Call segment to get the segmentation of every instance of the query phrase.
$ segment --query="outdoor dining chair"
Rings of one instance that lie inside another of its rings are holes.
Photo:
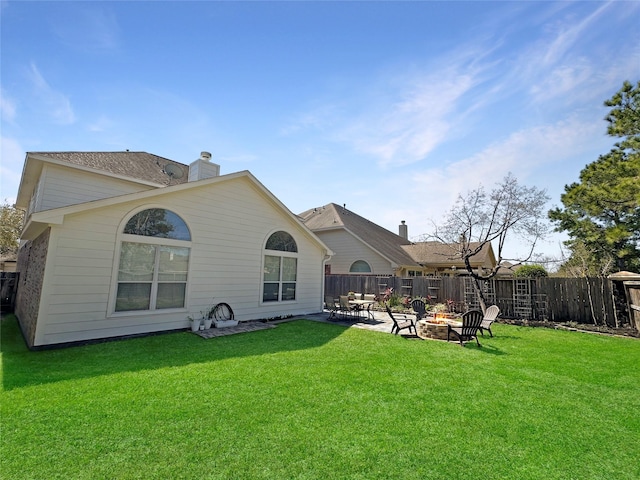
[[[487,330],[492,338],[493,336],[491,329],[491,325],[496,319],[500,311],[499,307],[497,305],[493,305],[488,307],[485,313],[480,327],[480,331],[483,336],[484,334],[484,330]]]
[[[461,346],[464,346],[464,342],[469,341],[475,338],[476,341],[479,347],[481,347],[477,337],[477,333],[483,320],[483,313],[479,310],[471,310],[464,313],[462,317],[462,326],[457,327],[447,324],[447,341],[451,340],[450,339],[451,332],[457,336]]]
[[[325,299],[325,308],[329,311],[329,315],[328,319],[330,320],[332,319],[336,319],[339,308],[338,309],[338,304],[336,304],[335,299],[331,296],[326,294]]]
[[[349,297],[346,295],[341,295],[339,298],[339,311],[343,319],[352,315],[354,311],[353,306],[349,304]]]
[[[408,316],[403,314],[393,314],[389,306],[386,303],[385,306],[386,310],[393,323],[392,328],[390,332],[397,335],[401,330],[408,329],[410,334],[412,329],[415,336],[417,333],[414,321]],[[396,316],[401,317],[405,317],[402,319],[396,318]]]

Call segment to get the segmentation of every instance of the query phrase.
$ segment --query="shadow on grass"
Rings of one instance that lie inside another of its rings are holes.
[[[508,355],[506,351],[501,350],[493,345],[488,345],[485,343],[481,343],[483,347],[479,347],[473,343],[473,347],[477,350],[482,352],[482,353],[494,355],[498,356],[507,355]]]
[[[204,339],[189,332],[177,332],[145,337],[125,339],[54,350],[32,351],[27,349],[15,316],[9,315],[2,318],[0,326],[0,350],[2,354],[2,382],[4,390],[8,390],[42,384],[127,372],[182,366],[195,363],[202,363],[238,357],[267,355],[280,352],[309,349],[321,346],[340,336],[348,327],[306,320],[297,320],[279,325],[275,328],[210,339]]]
[[[464,347],[461,347],[459,341],[454,341],[446,342],[439,340],[424,339],[414,334],[400,334],[399,336],[407,340],[414,340],[427,342],[436,341],[440,343],[444,343],[452,345],[456,345],[460,348],[473,349],[479,352],[494,355],[508,355],[508,353],[500,349],[493,345],[488,345],[482,341],[482,337],[480,337],[482,347],[479,347],[474,340],[469,341],[465,342]],[[518,337],[508,337],[511,338],[520,338]]]

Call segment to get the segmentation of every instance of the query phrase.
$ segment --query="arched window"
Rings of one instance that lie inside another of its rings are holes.
[[[371,273],[371,268],[369,264],[365,261],[361,260],[357,260],[351,265],[350,269],[350,273]]]
[[[123,230],[119,263],[117,295],[115,305],[115,311],[155,310],[184,307],[187,283],[191,234],[184,220],[175,213],[165,209],[155,208],[141,211],[130,218]]]
[[[283,231],[278,231],[271,235],[267,241],[265,248],[268,250],[272,250],[290,252],[297,253],[297,245],[295,241],[292,236],[288,233]]]
[[[184,221],[176,214],[168,210],[156,208],[141,211],[133,216],[127,223],[124,229],[124,233],[128,234],[180,240],[191,240],[189,229]]]
[[[284,301],[292,301],[296,299],[297,268],[297,245],[293,237],[288,233],[283,231],[279,231],[272,234],[267,240],[265,245],[265,249],[263,273],[263,302]]]

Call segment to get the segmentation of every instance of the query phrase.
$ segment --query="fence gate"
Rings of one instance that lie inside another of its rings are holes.
[[[640,281],[626,281],[624,284],[626,292],[629,309],[629,318],[631,325],[635,327],[636,330],[640,330]]]

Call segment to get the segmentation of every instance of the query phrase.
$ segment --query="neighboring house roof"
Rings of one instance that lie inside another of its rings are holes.
[[[412,267],[424,266],[435,267],[447,267],[454,266],[464,268],[464,263],[462,259],[452,259],[454,251],[450,245],[435,241],[423,242],[412,242],[399,235],[393,233],[341,206],[333,203],[321,207],[313,208],[298,215],[309,229],[317,233],[340,229],[346,230],[387,259],[395,266]],[[496,261],[492,247],[489,243],[484,245],[479,253],[471,258],[471,266],[495,265]],[[478,242],[471,242],[469,247],[474,248],[481,244]]]
[[[454,265],[464,267],[464,261],[459,258],[455,258],[455,251],[451,245],[429,240],[428,242],[420,242],[402,247],[416,262],[422,265],[437,266],[449,266]],[[470,258],[472,266],[490,264],[495,264],[495,260],[491,244],[484,244],[479,253]],[[468,246],[472,249],[476,248],[481,244],[478,242],[470,242]]]
[[[79,169],[137,182],[157,187],[184,183],[188,181],[189,166],[160,156],[144,152],[140,152],[118,151],[120,152],[27,152],[26,158],[22,174],[21,185],[16,203],[19,208],[27,208],[35,183],[39,177],[44,163],[50,163]],[[172,163],[176,168],[181,170],[183,174],[181,178],[169,177],[165,172],[165,167]]]
[[[343,229],[349,232],[378,253],[396,265],[416,265],[415,260],[403,249],[403,245],[412,245],[410,241],[396,234],[391,232],[345,208],[334,203],[302,212],[299,216],[309,229],[317,233],[324,231]]]

